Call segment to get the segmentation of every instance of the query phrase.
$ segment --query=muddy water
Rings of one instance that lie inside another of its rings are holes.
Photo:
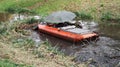
[[[67,55],[73,56],[76,57],[72,60],[78,63],[90,61],[90,65],[88,66],[92,67],[90,66],[101,67],[114,67],[118,65],[119,67],[120,63],[120,38],[119,34],[120,30],[119,31],[120,27],[115,26],[111,27],[105,27],[105,30],[103,26],[102,28],[101,25],[94,22],[82,22],[83,29],[89,30],[92,31],[96,31],[100,33],[102,33],[102,35],[100,34],[99,40],[97,42],[91,41],[93,42],[83,43],[77,43],[77,45],[76,45],[72,42],[71,42],[58,38],[45,34],[39,32],[38,34],[39,34],[40,41],[45,41],[47,40],[53,47],[56,46],[60,49],[59,50],[63,52]],[[38,39],[36,39],[37,41],[38,43]],[[36,33],[34,32],[33,32],[34,34]]]

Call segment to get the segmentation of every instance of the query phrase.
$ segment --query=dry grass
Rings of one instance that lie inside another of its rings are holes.
[[[72,62],[73,57],[65,56],[62,54],[56,54],[58,53],[54,51],[54,47],[50,46],[50,45],[48,46],[44,44],[42,44],[38,47],[35,47],[35,45],[33,41],[31,40],[29,40],[29,36],[31,33],[32,32],[23,29],[19,29],[20,22],[14,22],[12,25],[8,22],[4,22],[3,24],[2,22],[0,26],[4,26],[1,28],[6,28],[3,32],[4,33],[0,34],[0,59],[8,59],[15,63],[20,64],[24,64],[37,67],[69,67],[71,66],[78,67],[82,66],[81,67],[87,66],[83,64],[76,64],[73,60]],[[7,24],[7,27],[6,26]],[[27,34],[28,33],[30,34]]]
[[[69,57],[65,57],[61,55],[55,55],[45,49],[46,47],[47,46],[43,45],[38,49],[36,49],[40,51],[38,52],[41,52],[41,50],[44,56],[43,58],[38,57],[38,54],[34,55],[36,54],[31,54],[33,53],[29,50],[30,51],[27,51],[22,48],[14,48],[10,42],[9,44],[0,42],[0,58],[5,59],[9,59],[16,63],[21,64],[26,64],[32,66],[30,65],[37,67],[70,67],[71,65],[76,66],[76,67],[80,65],[82,67],[86,66],[84,64],[80,64],[78,65],[70,60],[73,58]]]
[[[79,0],[71,2],[66,5],[62,6],[65,10],[76,11],[82,11],[87,13],[91,13],[91,15],[95,18],[100,18],[102,14],[102,13],[107,12],[109,12],[115,15],[115,16],[120,15],[119,12],[120,14],[120,0],[80,0],[78,1]]]

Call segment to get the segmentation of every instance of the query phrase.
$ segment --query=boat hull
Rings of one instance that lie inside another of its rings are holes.
[[[43,33],[44,33],[57,37],[67,40],[71,41],[76,42],[86,39],[94,37],[98,37],[98,34],[97,34],[93,32],[94,33],[83,34],[79,34],[73,33],[59,29],[60,28],[55,28],[51,26],[43,25],[39,24],[38,26],[38,30]]]

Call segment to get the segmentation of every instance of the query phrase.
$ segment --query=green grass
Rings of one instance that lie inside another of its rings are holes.
[[[58,1],[54,0],[47,0],[49,1],[45,3],[41,6],[36,9],[37,12],[41,14],[46,15],[55,11],[63,10],[67,10],[64,8],[64,6],[69,4],[72,0],[67,1],[69,0],[56,0]],[[74,0],[76,1],[78,0]]]
[[[12,62],[8,60],[0,60],[0,67],[30,67],[32,66],[28,66],[23,64],[17,64]]]
[[[86,19],[86,17],[89,18],[91,18],[91,15],[93,19],[96,20],[101,20],[101,16],[103,18],[112,18],[107,16],[108,15],[103,15],[103,13],[105,14],[107,12],[113,14],[112,17],[116,17],[114,19],[116,20],[116,18],[118,19],[120,14],[119,9],[120,11],[120,0],[99,0],[101,1],[93,0],[86,0],[88,1],[80,0],[73,0],[75,1],[71,0],[33,0],[35,1],[31,0],[11,0],[13,1],[9,0],[1,0],[0,5],[0,11],[5,11],[7,9],[12,7],[25,8],[32,10],[33,10],[38,14],[42,16],[45,16],[55,11],[64,10],[66,10],[74,12],[82,12],[81,15],[83,16],[81,17]]]
[[[112,19],[112,14],[110,12],[106,12],[102,14],[101,19],[102,20],[107,20]]]
[[[24,8],[13,6],[15,7],[10,7],[4,10],[7,12],[13,14],[34,14],[36,13],[32,10],[26,9],[28,8]]]
[[[89,13],[84,12],[86,11],[83,11],[79,12],[73,12],[75,13],[77,17],[75,18],[78,20],[92,20],[93,18],[91,14]]]
[[[119,22],[120,24],[120,16],[119,15],[113,16],[115,15],[109,12],[105,12],[101,14],[103,15],[100,17],[102,21],[107,22],[116,22],[114,23]]]
[[[38,2],[42,0],[33,0],[35,1],[31,0],[32,1],[28,0],[4,0],[0,2],[0,8],[2,11],[10,7],[15,7],[13,6],[22,7],[27,7],[32,6],[32,5],[37,3]]]

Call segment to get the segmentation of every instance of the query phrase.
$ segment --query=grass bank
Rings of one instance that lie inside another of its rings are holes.
[[[12,22],[14,23],[6,22],[1,22],[0,25],[0,59],[3,59],[2,61],[0,60],[1,63],[0,64],[1,65],[5,67],[8,67],[3,65],[5,65],[6,64],[14,66],[12,67],[17,67],[16,64],[19,66],[20,64],[20,67],[24,66],[25,67],[29,66],[34,67],[72,67],[70,66],[75,67],[82,67],[87,66],[85,62],[85,64],[83,63],[76,63],[73,61],[72,60],[74,57],[65,56],[62,52],[58,51],[58,48],[54,47],[51,46],[47,41],[37,45],[40,45],[38,46],[37,47],[35,41],[30,38],[29,36],[30,36],[32,31],[24,29],[24,25],[25,25],[27,24],[22,22],[24,21],[21,22],[19,21],[17,22]],[[7,59],[9,60],[8,62],[4,61],[5,60]],[[23,29],[22,27],[23,24]]]
[[[119,9],[120,5],[120,0],[73,0],[75,1],[71,0],[56,0],[58,1],[54,0],[33,0],[35,1],[29,0],[11,0],[13,1],[7,0],[2,0],[0,3],[0,9],[1,11],[5,11],[5,9],[7,9],[11,7],[23,8],[27,8],[31,10],[33,10],[38,14],[43,15],[41,16],[46,16],[46,15],[51,13],[55,11],[62,10],[68,10],[74,12],[80,12],[80,16],[82,12],[82,16],[84,16],[84,14],[86,19],[86,17],[90,17],[91,15],[92,19],[97,20],[103,20],[112,21],[119,22],[120,20],[120,10],[119,12],[120,8]]]

